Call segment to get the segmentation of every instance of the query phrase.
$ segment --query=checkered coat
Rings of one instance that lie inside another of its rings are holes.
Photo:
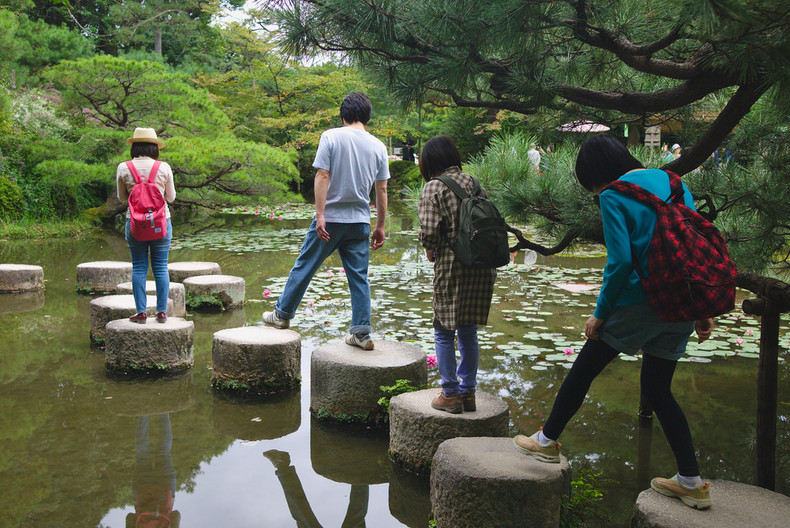
[[[419,240],[423,247],[436,250],[436,259],[434,263],[433,303],[434,319],[447,329],[454,330],[460,325],[476,324],[485,325],[489,314],[496,275],[496,269],[471,269],[456,261],[450,242],[455,240],[460,200],[447,186],[437,179],[433,179],[424,186],[419,202],[419,211],[420,227]],[[472,178],[457,167],[451,167],[445,174],[451,176],[467,193],[472,191]]]

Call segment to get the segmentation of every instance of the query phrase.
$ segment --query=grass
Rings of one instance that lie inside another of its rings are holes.
[[[59,220],[55,221],[31,219],[11,220],[7,220],[0,218],[0,239],[10,240],[15,239],[52,238],[57,237],[72,237],[81,235],[95,228],[97,224],[95,222],[82,219]]]

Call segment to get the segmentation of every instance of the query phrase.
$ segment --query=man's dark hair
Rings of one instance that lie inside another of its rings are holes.
[[[372,112],[372,104],[364,92],[350,92],[344,99],[340,108],[340,116],[346,123],[351,124],[357,122],[361,122],[365,126],[370,119]]]
[[[636,159],[620,141],[610,134],[599,134],[590,138],[583,143],[577,158],[575,170],[578,181],[584,188],[591,192],[614,181],[627,172],[644,167],[640,161]]]
[[[156,160],[159,156],[159,148],[156,144],[148,142],[136,142],[131,144],[131,150],[130,154],[132,158],[143,157],[149,157]]]
[[[425,181],[429,181],[433,177],[441,174],[451,167],[455,166],[461,168],[461,162],[460,155],[452,139],[444,135],[439,135],[427,141],[423,147],[419,157],[419,166],[420,172]]]

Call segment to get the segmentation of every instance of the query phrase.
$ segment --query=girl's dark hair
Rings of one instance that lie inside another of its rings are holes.
[[[461,168],[461,162],[460,155],[452,139],[444,135],[439,135],[427,141],[423,147],[419,156],[419,168],[423,179],[427,182],[433,177],[441,174],[451,167],[455,166]]]
[[[149,157],[156,160],[159,156],[159,148],[157,144],[146,142],[136,142],[131,144],[131,150],[130,154],[132,158],[143,157]]]
[[[361,122],[364,126],[370,120],[372,112],[372,104],[364,92],[350,92],[344,99],[340,108],[340,117],[347,123]]]
[[[603,133],[593,136],[583,143],[577,158],[575,170],[578,181],[584,188],[591,192],[616,180],[625,173],[635,169],[645,168],[641,162],[631,155],[627,148],[617,139],[612,135]]]

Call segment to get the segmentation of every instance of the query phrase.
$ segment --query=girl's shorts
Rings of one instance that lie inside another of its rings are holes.
[[[601,339],[619,352],[629,355],[633,355],[641,351],[656,357],[676,361],[684,355],[689,338],[695,327],[695,322],[666,322],[659,319],[655,311],[648,302],[633,305],[616,307],[604,323],[601,334]]]

